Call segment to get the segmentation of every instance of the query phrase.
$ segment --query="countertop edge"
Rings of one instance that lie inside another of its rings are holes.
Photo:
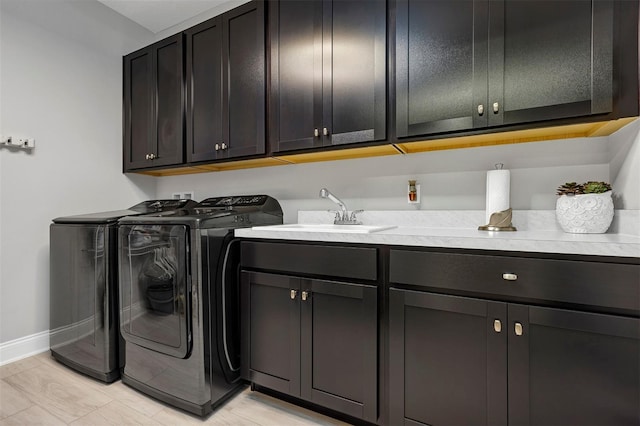
[[[437,229],[437,235],[429,234],[429,230],[423,229],[418,233],[408,228],[399,227],[391,230],[365,234],[292,231],[273,231],[248,228],[235,230],[235,236],[243,238],[323,242],[401,246],[455,248],[523,252],[531,252],[565,254],[640,258],[640,239],[630,236],[614,234],[582,234],[540,233],[530,232],[518,234],[509,232],[480,234],[475,230],[451,230]],[[602,241],[609,238],[615,241]]]

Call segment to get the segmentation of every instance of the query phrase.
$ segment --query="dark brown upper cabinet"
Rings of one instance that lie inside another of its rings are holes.
[[[124,115],[123,119],[124,147],[123,170],[127,171],[158,166],[181,164],[184,160],[184,79],[183,64],[183,35],[179,34],[127,55],[124,59]]]
[[[324,1],[319,0],[307,1],[284,0],[270,3],[271,54],[270,143],[273,152],[382,140],[386,138],[386,20],[387,6],[384,0]]]
[[[265,153],[266,89],[265,36],[265,25],[264,2],[255,1],[241,6],[185,31],[187,42],[186,66],[187,76],[187,163],[200,162],[257,155]]]
[[[615,75],[614,46],[614,19],[616,4],[611,1],[589,0],[564,1],[514,0],[462,0],[453,2],[444,0],[398,0],[396,14],[396,131],[399,138],[480,128],[612,113],[614,104],[614,79]]]

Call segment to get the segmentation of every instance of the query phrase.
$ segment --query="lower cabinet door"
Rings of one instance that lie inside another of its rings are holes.
[[[390,425],[507,425],[506,327],[507,304],[461,297],[394,289],[390,289],[389,372],[390,392]]]
[[[301,397],[325,407],[374,423],[377,419],[377,364],[378,360],[377,317],[377,287],[349,283],[301,279]]]
[[[242,365],[241,370],[243,378],[257,384],[294,396],[300,396],[300,310],[299,295],[300,279],[286,276],[242,271],[241,276],[241,290],[242,334],[241,338],[242,356]]]
[[[508,329],[509,363],[509,424],[514,425],[640,425],[640,319],[634,318],[519,305],[513,304],[508,307],[509,323]]]

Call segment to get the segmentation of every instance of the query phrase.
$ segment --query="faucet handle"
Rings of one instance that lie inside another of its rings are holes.
[[[363,212],[365,210],[359,209],[361,210],[356,210],[351,212],[349,219],[349,221],[355,224],[362,224],[357,220],[357,216],[356,215]]]

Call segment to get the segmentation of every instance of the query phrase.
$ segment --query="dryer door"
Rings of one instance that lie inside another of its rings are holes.
[[[119,275],[121,331],[124,339],[128,342],[159,352],[185,359],[191,350],[190,296],[191,288],[189,269],[189,240],[188,227],[184,225],[122,225],[119,229]]]

